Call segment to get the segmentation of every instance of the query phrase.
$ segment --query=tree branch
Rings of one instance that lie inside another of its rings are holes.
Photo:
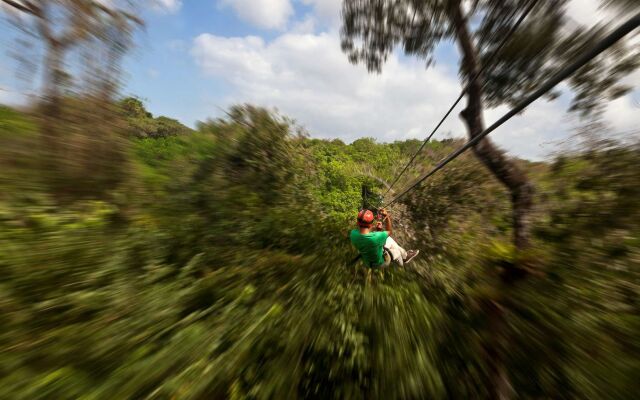
[[[23,0],[19,2],[12,0],[0,0],[6,4],[20,11],[39,18],[43,18],[43,14],[41,6],[31,1]]]
[[[123,17],[128,20],[135,23],[140,26],[144,26],[144,21],[138,17],[130,13],[123,10],[116,10],[108,7],[96,1],[91,1],[92,5],[97,9],[101,11],[109,16],[113,18]]]
[[[40,34],[46,41],[51,42],[55,42],[55,38],[53,36],[51,29],[49,25],[48,14],[48,8],[39,8],[37,24],[37,28]]]
[[[38,17],[37,12],[34,8],[31,7],[34,5],[29,2],[23,3],[12,0],[0,0],[4,3],[22,12],[24,12]]]

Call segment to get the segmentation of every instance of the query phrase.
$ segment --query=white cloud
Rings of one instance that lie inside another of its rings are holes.
[[[319,18],[329,22],[334,23],[339,22],[341,6],[342,6],[342,0],[301,0],[303,4],[309,5],[313,7],[315,15]]]
[[[531,159],[542,159],[547,155],[559,149],[563,142],[573,135],[571,119],[566,113],[564,108],[557,103],[543,100],[539,100],[528,107],[523,114],[516,116],[504,124],[490,135],[491,139],[502,148],[519,157]],[[501,106],[494,109],[487,110],[484,114],[487,128],[509,111],[509,106]]]
[[[182,5],[182,0],[150,0],[152,8],[156,11],[166,13],[171,13],[169,14],[175,13],[181,9]]]
[[[617,26],[630,17],[632,13],[626,12],[619,8],[610,5],[606,6],[605,2],[601,0],[571,0],[567,3],[566,10],[566,15],[577,23],[589,27],[599,24],[606,26],[611,29]]]
[[[290,32],[295,33],[312,33],[315,31],[317,22],[316,18],[312,15],[306,15],[303,19],[298,21],[294,24],[290,30]]]
[[[325,33],[316,35],[287,33],[268,43],[257,37],[227,38],[206,34],[197,37],[191,53],[206,74],[229,81],[235,92],[226,100],[230,103],[250,102],[280,109],[285,113],[296,118],[310,128],[315,136],[340,137],[349,140],[365,135],[376,136],[384,140],[407,137],[420,137],[433,119],[445,110],[445,102],[455,96],[458,86],[455,72],[442,67],[425,70],[420,63],[404,64],[393,56],[381,75],[368,74],[364,68],[352,66],[341,52],[337,35]]]
[[[610,125],[616,133],[627,133],[640,134],[640,100],[636,101],[630,96],[625,96],[611,102],[605,113],[605,116]]]
[[[260,28],[269,29],[284,29],[289,19],[293,15],[294,10],[290,0],[220,0],[220,5],[232,7],[236,14],[242,19]]]
[[[605,10],[601,9],[599,0],[572,0],[568,2],[566,10],[566,15],[573,19],[577,23],[588,26],[591,26],[603,21],[608,16]]]
[[[265,47],[263,39],[256,36],[250,36],[243,38],[226,38],[204,34],[195,39],[196,44],[192,51],[201,66],[208,74],[216,76],[230,76],[235,83],[241,84],[244,79],[262,80],[272,74],[270,62],[264,58],[262,53]]]

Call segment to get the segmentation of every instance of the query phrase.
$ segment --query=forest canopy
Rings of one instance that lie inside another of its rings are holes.
[[[0,264],[5,278],[0,286],[2,315],[0,385],[4,397],[17,399],[82,398],[485,398],[489,372],[483,348],[491,336],[484,304],[495,300],[503,267],[523,257],[535,275],[510,291],[508,327],[514,340],[506,361],[515,390],[520,398],[626,398],[637,390],[638,278],[640,218],[637,202],[640,175],[634,166],[640,147],[604,141],[549,162],[523,162],[538,187],[533,252],[519,255],[510,244],[509,197],[468,154],[419,189],[396,214],[406,241],[425,254],[409,268],[377,274],[369,285],[361,266],[348,264],[355,254],[345,237],[360,203],[361,184],[383,189],[373,176],[388,180],[419,145],[416,141],[380,143],[368,138],[349,143],[304,137],[288,119],[256,106],[230,108],[228,117],[201,123],[196,131],[163,136],[129,136],[120,182],[108,191],[50,192],[40,173],[39,153],[32,151],[36,125],[29,114],[2,108],[0,193]],[[459,144],[451,140],[430,142],[417,168],[427,168]],[[141,108],[136,118],[152,118]]]

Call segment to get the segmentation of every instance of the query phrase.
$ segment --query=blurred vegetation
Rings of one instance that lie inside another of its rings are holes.
[[[152,114],[146,110],[141,100],[133,97],[128,97],[120,101],[119,105],[123,115],[127,122],[127,132],[132,136],[138,138],[159,138],[192,133],[192,130],[176,120],[162,116],[154,118]]]
[[[116,169],[97,170],[83,167],[83,177],[59,169],[58,179],[83,186],[64,196],[48,183],[46,149],[38,143],[36,116],[0,107],[0,333],[0,399],[119,399],[460,398],[486,398],[489,375],[484,352],[493,333],[486,305],[498,301],[508,308],[507,319],[512,341],[506,363],[518,399],[627,399],[640,389],[639,341],[640,174],[637,168],[640,147],[604,142],[546,163],[520,162],[538,186],[533,248],[526,254],[516,253],[511,244],[509,196],[471,156],[462,157],[407,198],[397,223],[414,228],[408,247],[422,248],[424,255],[410,268],[377,274],[369,285],[360,265],[348,265],[354,254],[345,236],[360,202],[360,187],[364,183],[381,192],[380,179],[390,180],[420,143],[415,141],[382,144],[366,138],[349,143],[308,138],[286,118],[253,106],[232,107],[226,118],[202,122],[195,131],[150,115],[139,100],[125,99],[118,106],[127,123],[117,131],[122,144]],[[429,144],[418,170],[428,168],[458,144],[452,140]],[[530,277],[506,288],[499,274],[517,260],[530,268]],[[88,157],[82,150],[65,152],[64,163],[81,169]],[[93,131],[79,131],[78,137],[91,144]]]

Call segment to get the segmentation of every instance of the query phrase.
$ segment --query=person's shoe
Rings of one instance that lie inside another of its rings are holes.
[[[406,264],[413,260],[419,253],[419,250],[409,250],[408,252],[407,250],[407,255],[405,259],[404,260],[404,264]]]

